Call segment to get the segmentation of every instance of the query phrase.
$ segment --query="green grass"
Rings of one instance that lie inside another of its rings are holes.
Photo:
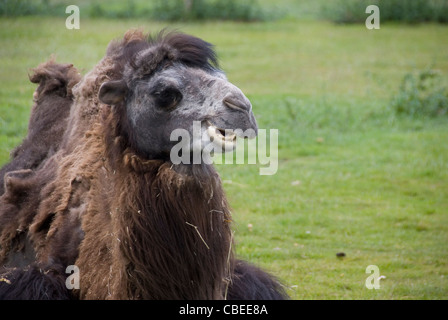
[[[176,24],[169,26],[203,38],[215,44],[228,78],[245,92],[251,100],[260,128],[279,130],[279,165],[277,173],[271,176],[259,176],[259,165],[218,165],[233,212],[237,254],[271,271],[285,282],[292,299],[448,299],[448,118],[434,118],[397,116],[389,104],[406,74],[432,66],[442,73],[441,81],[448,83],[448,27],[431,24],[414,26],[391,24],[370,32],[362,25],[339,26],[312,20],[299,21],[286,19],[282,21],[249,24],[208,22],[204,23]],[[25,135],[34,87],[27,79],[27,72],[54,53],[58,62],[72,62],[85,73],[103,56],[108,42],[132,26],[157,31],[167,25],[143,20],[81,20],[81,30],[66,30],[64,18],[28,18],[0,19],[0,163],[7,163],[10,151]],[[384,277],[379,290],[367,290],[365,267],[376,264]],[[345,252],[346,258],[336,257],[337,252]]]

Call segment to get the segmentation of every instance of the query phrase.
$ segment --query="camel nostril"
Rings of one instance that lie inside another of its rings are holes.
[[[226,106],[232,109],[245,111],[249,111],[251,107],[250,103],[240,99],[236,99],[231,97],[228,97],[223,100],[223,101]]]
[[[225,130],[217,128],[218,132],[223,136],[225,136],[226,135]]]

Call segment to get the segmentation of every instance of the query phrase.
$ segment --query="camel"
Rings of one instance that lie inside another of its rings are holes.
[[[171,132],[180,128],[193,134],[193,122],[200,123],[200,140],[191,140],[186,150],[192,151],[204,148],[204,138],[219,150],[233,149],[237,139],[225,129],[238,129],[242,132],[257,132],[257,125],[250,102],[240,89],[229,82],[220,68],[212,44],[195,37],[177,32],[161,32],[155,36],[146,35],[140,30],[129,30],[122,39],[110,42],[103,59],[72,88],[73,98],[59,148],[39,165],[22,176],[5,176],[5,192],[0,199],[0,261],[4,267],[0,271],[0,298],[11,299],[287,299],[283,285],[273,276],[257,267],[235,257],[232,216],[219,175],[211,163],[172,163],[169,152],[177,142],[171,140]],[[67,288],[65,269],[74,265],[80,271],[79,288]]]

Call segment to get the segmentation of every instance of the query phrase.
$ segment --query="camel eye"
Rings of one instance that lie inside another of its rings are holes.
[[[175,107],[182,99],[183,98],[182,94],[177,88],[173,87],[169,87],[153,92],[154,98],[155,96],[157,106],[161,108],[167,109],[171,109]]]

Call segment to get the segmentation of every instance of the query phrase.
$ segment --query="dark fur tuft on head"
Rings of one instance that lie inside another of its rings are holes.
[[[176,60],[190,67],[201,68],[207,70],[214,70],[219,69],[219,65],[216,53],[214,49],[213,45],[199,38],[190,35],[177,32],[167,32],[164,30],[158,34],[156,38],[152,39],[150,37],[150,43],[166,45],[176,50],[177,51]]]
[[[144,36],[142,32],[137,30],[132,30],[127,33],[122,40],[118,41],[112,42],[108,49],[108,55],[114,59],[115,69],[114,75],[112,75],[111,80],[119,80],[124,79],[128,85],[135,80],[150,76],[159,69],[175,63],[180,63],[190,67],[199,68],[208,71],[219,70],[219,65],[218,60],[212,44],[196,37],[178,32],[168,32],[164,30],[155,35],[150,35]]]

